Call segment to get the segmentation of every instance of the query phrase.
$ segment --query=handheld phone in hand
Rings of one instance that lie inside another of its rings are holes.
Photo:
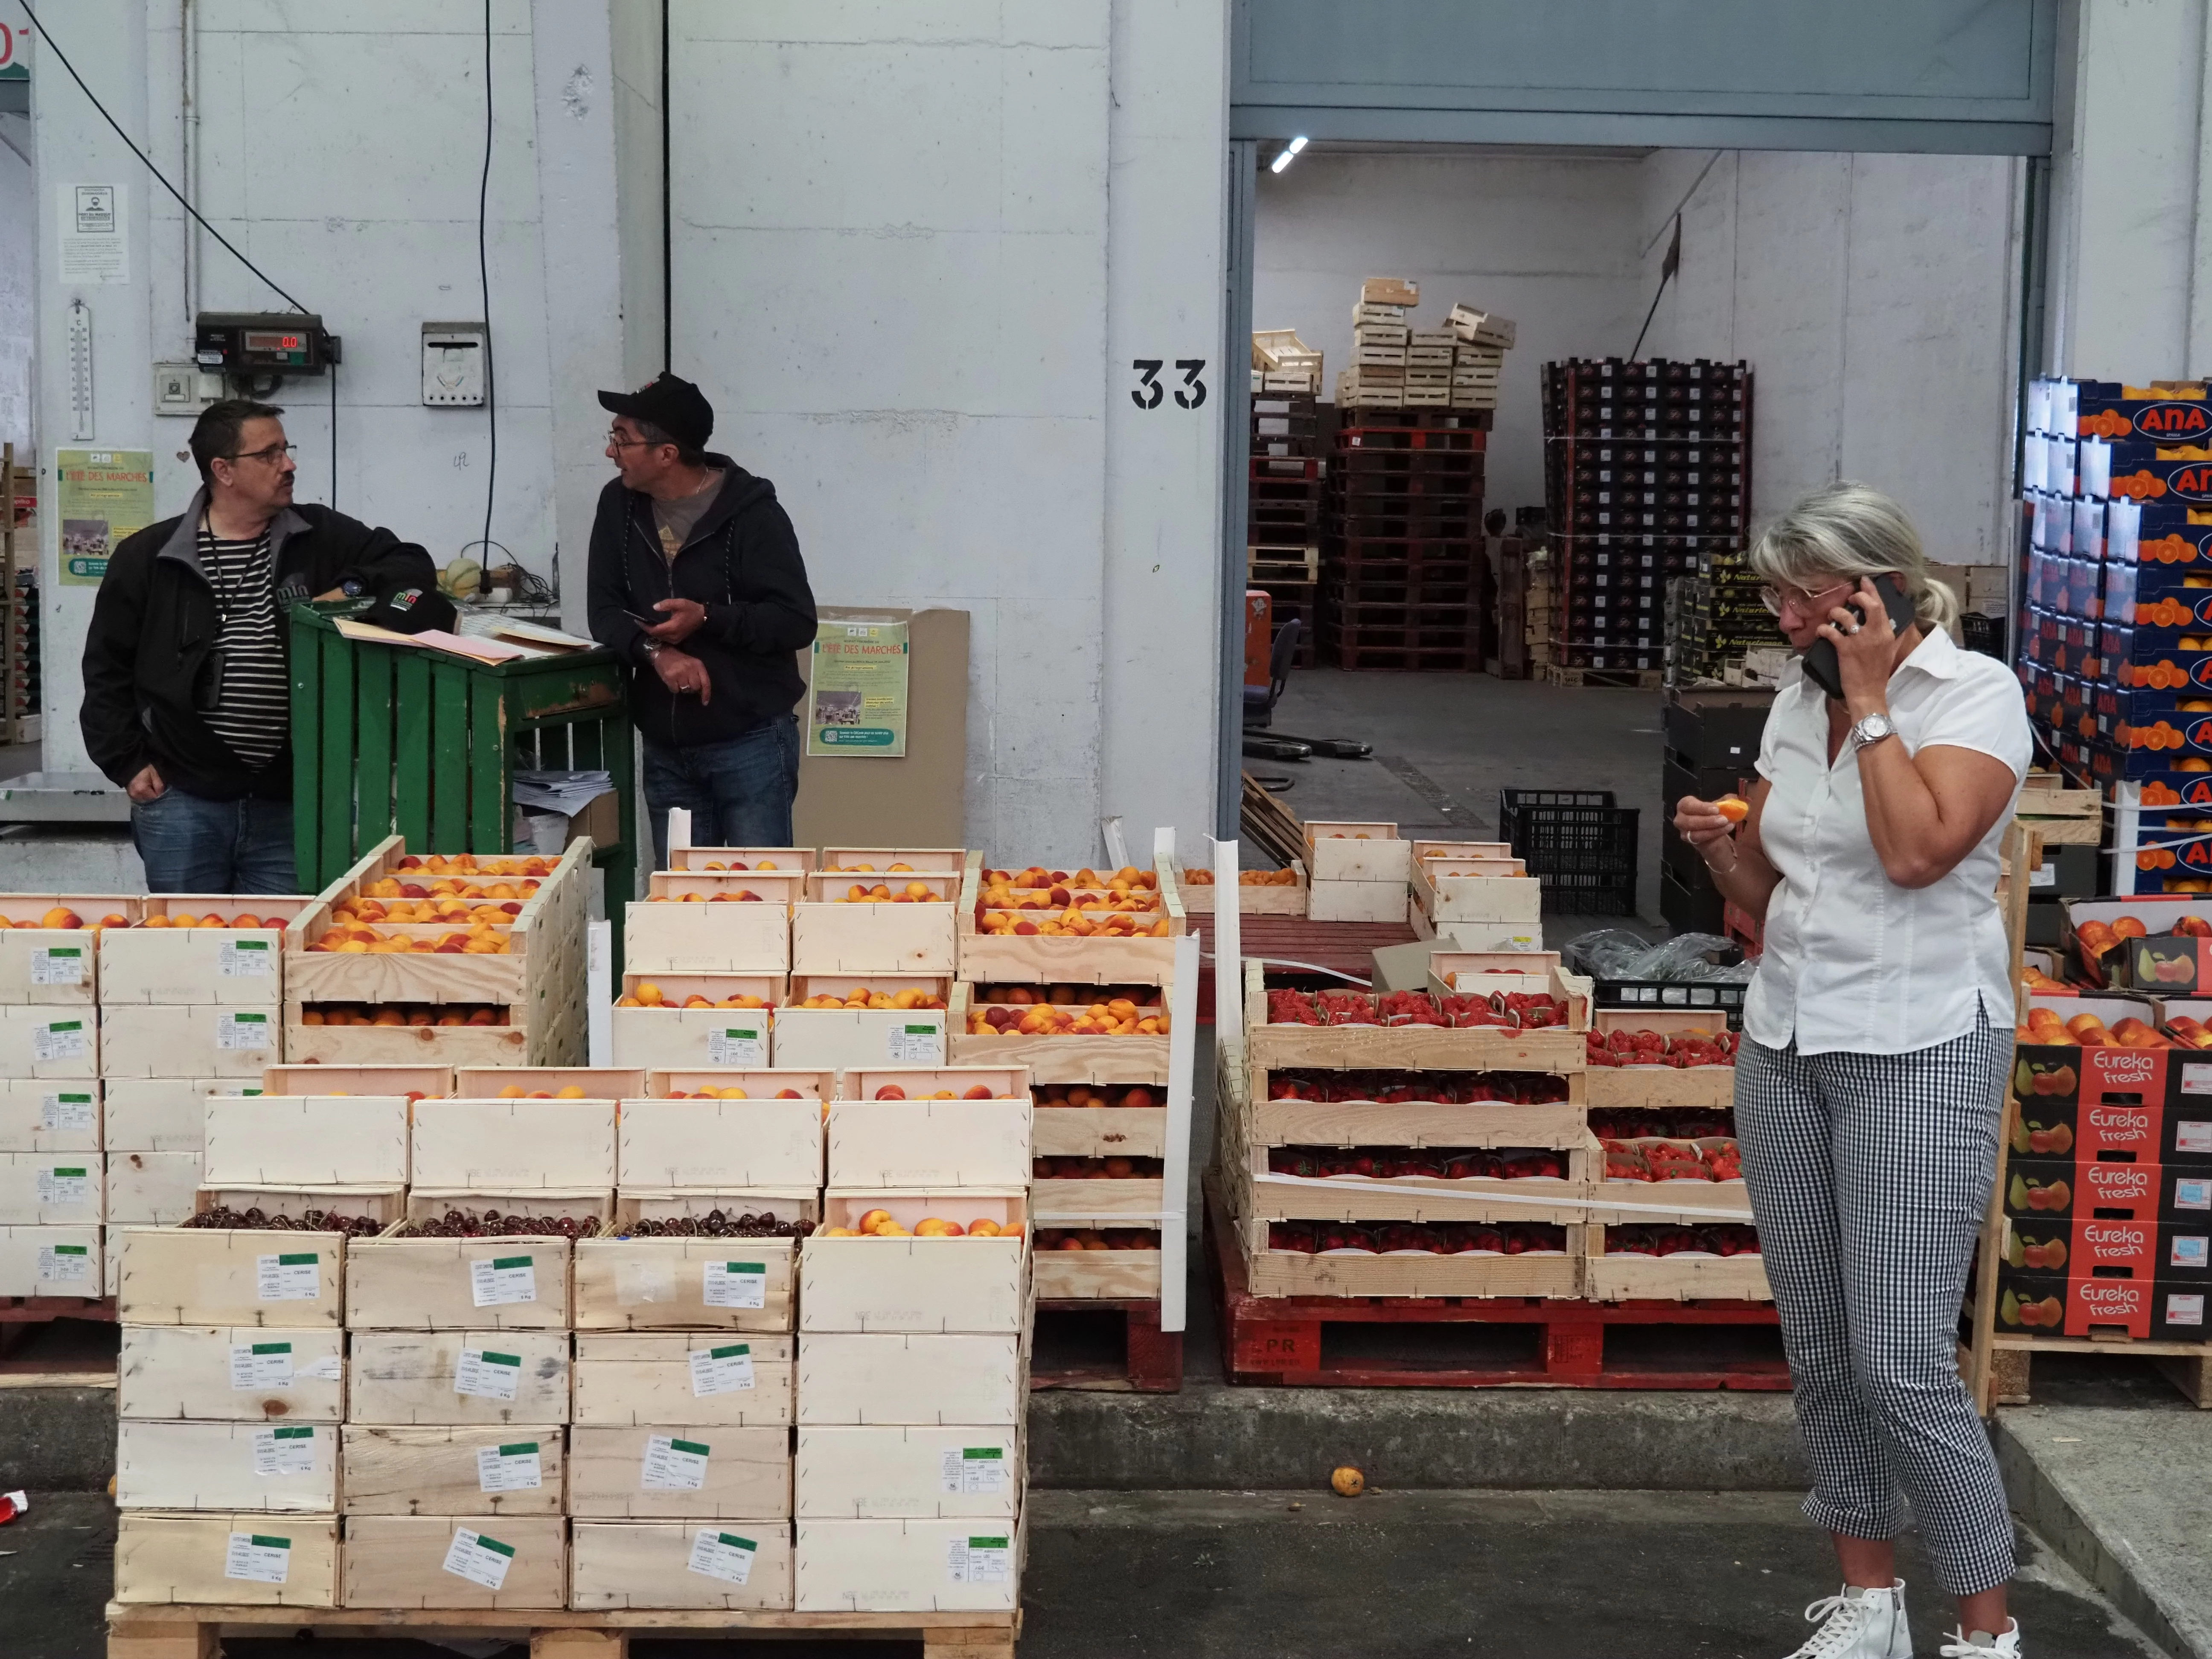
[[[1832,700],[1841,702],[1844,697],[1835,642],[1822,635],[1808,647],[1802,656],[1804,673]],[[1915,609],[1892,574],[1884,573],[1873,579],[1894,630],[1900,635],[1917,623]]]

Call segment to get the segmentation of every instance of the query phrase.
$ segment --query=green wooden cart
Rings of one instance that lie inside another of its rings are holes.
[[[358,605],[298,605],[289,610],[296,862],[301,891],[318,892],[395,830],[415,849],[506,855],[514,851],[514,773],[519,769],[607,769],[617,799],[619,836],[594,855],[605,875],[607,913],[618,918],[635,890],[638,825],[632,734],[623,665],[606,649],[484,665],[430,650],[347,639],[333,623]]]

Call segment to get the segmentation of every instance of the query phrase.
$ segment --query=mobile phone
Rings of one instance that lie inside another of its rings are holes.
[[[1805,675],[1823,690],[1831,700],[1842,702],[1844,697],[1835,643],[1824,636],[1819,636],[1807,647],[1802,659]],[[1916,624],[1917,617],[1913,605],[1893,575],[1885,572],[1873,579],[1894,630],[1900,634]]]

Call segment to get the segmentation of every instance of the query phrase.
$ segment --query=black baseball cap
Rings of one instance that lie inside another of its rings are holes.
[[[679,445],[690,448],[703,448],[711,436],[714,420],[712,406],[695,384],[665,372],[633,393],[602,390],[597,394],[602,407],[614,414],[651,423]]]

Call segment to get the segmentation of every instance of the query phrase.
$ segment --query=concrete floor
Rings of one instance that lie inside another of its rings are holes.
[[[1374,745],[1371,761],[1244,762],[1248,771],[1294,779],[1285,802],[1303,819],[1389,819],[1413,836],[1493,839],[1498,828],[1500,788],[1513,787],[1612,790],[1618,805],[1639,808],[1638,912],[1649,921],[1658,919],[1662,693],[1656,691],[1563,688],[1472,674],[1355,672],[1318,668],[1294,672],[1274,713],[1273,729],[1303,737],[1352,738]],[[1567,927],[1603,927],[1604,917],[1562,918]],[[1547,924],[1547,935],[1572,936]]]

